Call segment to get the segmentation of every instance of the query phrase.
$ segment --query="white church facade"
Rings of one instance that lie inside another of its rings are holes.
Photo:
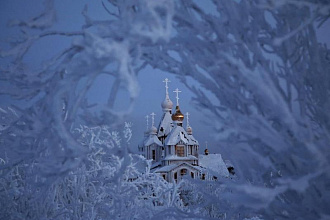
[[[186,113],[186,128],[183,127],[184,116],[181,112],[179,104],[179,94],[180,92],[177,88],[174,92],[176,93],[176,103],[175,112],[172,113],[173,104],[169,97],[168,88],[169,79],[165,79],[165,99],[161,105],[163,112],[161,120],[157,128],[154,126],[154,113],[151,114],[152,124],[149,130],[148,121],[149,116],[147,116],[147,130],[145,133],[144,139],[138,147],[140,153],[147,159],[152,161],[151,171],[160,174],[163,178],[169,182],[179,181],[184,176],[188,175],[192,178],[198,178],[203,179],[208,178],[206,172],[205,167],[200,166],[199,151],[200,144],[194,137],[192,128],[189,124],[189,112]]]

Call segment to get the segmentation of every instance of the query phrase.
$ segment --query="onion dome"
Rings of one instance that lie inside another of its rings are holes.
[[[186,130],[188,135],[192,135],[193,132],[192,127],[188,126],[187,126]]]
[[[152,126],[150,130],[150,134],[157,134],[157,128],[154,126]]]
[[[161,106],[163,109],[164,110],[172,110],[173,106],[173,102],[169,99],[168,95],[166,95],[165,99],[162,103]]]
[[[175,121],[181,121],[181,123],[184,119],[184,116],[181,112],[179,106],[176,106],[176,111],[172,116],[172,120]]]

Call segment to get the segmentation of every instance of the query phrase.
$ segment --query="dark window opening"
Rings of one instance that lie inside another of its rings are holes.
[[[156,158],[155,159],[156,155],[156,151],[154,150],[152,150],[152,159],[155,160]]]
[[[227,168],[230,174],[234,175],[235,173],[234,168],[233,167],[229,167]]]
[[[181,176],[186,175],[187,171],[187,169],[181,169],[180,174]]]

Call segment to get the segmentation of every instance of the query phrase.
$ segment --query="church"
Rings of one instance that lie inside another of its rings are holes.
[[[151,113],[152,124],[150,130],[148,123],[149,116],[147,114],[147,129],[144,134],[144,139],[138,147],[140,153],[147,159],[152,161],[151,171],[160,174],[163,178],[169,182],[177,182],[184,177],[183,176],[188,175],[192,178],[198,178],[202,179],[209,178],[204,167],[200,166],[199,149],[200,146],[198,141],[193,137],[193,130],[189,123],[189,112],[186,113],[186,128],[183,127],[184,115],[181,111],[179,104],[179,89],[173,90],[176,94],[176,103],[175,112],[172,114],[173,104],[169,97],[168,88],[169,79],[165,79],[163,82],[165,83],[165,98],[161,105],[163,112],[161,120],[157,128],[155,126],[155,114]]]

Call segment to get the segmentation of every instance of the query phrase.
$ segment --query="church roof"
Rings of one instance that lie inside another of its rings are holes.
[[[198,158],[196,158],[196,157],[192,155],[188,155],[187,157],[180,157],[176,155],[168,155],[163,159],[166,160],[198,160]]]
[[[211,173],[225,177],[229,177],[229,173],[226,165],[222,158],[221,154],[210,154],[208,155],[199,155],[199,162],[200,166],[205,168],[207,169],[209,173]]]
[[[164,166],[154,171],[154,172],[158,173],[159,172],[168,172],[177,168],[177,167],[184,166],[188,166],[188,167],[196,170],[201,171],[201,167],[197,166],[194,166],[188,163],[182,162],[184,163],[177,164],[173,164],[165,166]]]
[[[166,139],[165,145],[175,145],[179,142],[181,141],[185,144],[192,145],[198,145],[198,141],[191,135],[188,135],[186,131],[185,131],[183,127],[179,126],[175,126],[170,133]]]
[[[165,136],[166,136],[171,132],[173,125],[173,123],[170,112],[167,111],[166,113],[165,111],[161,121],[160,122],[159,126],[158,127],[158,137]]]
[[[189,141],[188,145],[199,145],[199,142],[195,139],[193,135],[188,135],[190,141]]]
[[[162,146],[162,143],[161,143],[156,135],[150,134],[152,135],[148,135],[150,136],[146,138],[144,142],[144,146],[149,146],[153,144],[155,144],[159,146]]]

